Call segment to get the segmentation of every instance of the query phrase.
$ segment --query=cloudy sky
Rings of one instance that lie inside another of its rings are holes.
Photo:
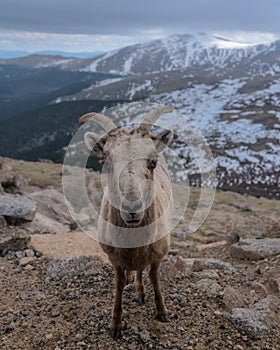
[[[134,43],[146,41],[177,33],[187,33],[206,32],[223,35],[234,40],[249,42],[265,42],[280,38],[280,0],[274,0],[117,0],[1,0],[0,21],[0,49],[36,51],[41,50],[87,51],[110,50]]]

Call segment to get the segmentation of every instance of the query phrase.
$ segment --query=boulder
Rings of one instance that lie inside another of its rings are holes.
[[[32,221],[35,215],[36,211],[36,202],[24,196],[14,196],[6,195],[4,196],[0,196],[0,214],[5,218],[8,223],[14,224],[27,221]]]
[[[27,222],[21,225],[21,227],[22,227],[29,231],[33,233],[54,234],[60,234],[65,233],[70,231],[70,229],[69,225],[63,224],[53,219],[39,213],[36,213],[36,214],[32,222]]]
[[[0,171],[0,184],[3,192],[15,194],[21,194],[25,191],[24,190],[27,185],[27,181],[24,177],[19,174],[15,173],[11,168],[6,166],[1,170]],[[0,192],[1,194],[1,190],[0,188]]]
[[[250,238],[246,239],[242,239],[238,242],[230,246],[230,253],[232,257],[236,259],[259,260],[266,258],[272,257],[272,256],[280,254],[280,238],[271,238],[253,239]]]
[[[230,321],[234,324],[236,328],[242,332],[246,333],[249,338],[254,339],[260,339],[271,332],[273,328],[278,327],[280,320],[280,308],[279,299],[274,296],[269,296],[256,303],[254,309],[239,308],[235,308],[229,313],[228,317]]]
[[[37,217],[37,221],[40,225],[40,220],[44,221],[43,218],[49,218],[63,225],[67,225],[69,229],[75,229],[77,226],[74,220],[70,214],[68,208],[66,204],[66,200],[63,194],[58,191],[54,189],[45,189],[47,190],[39,191],[35,192],[28,195],[28,197],[36,202],[38,207],[37,212],[42,216]],[[44,227],[44,222],[43,222],[41,227]],[[48,226],[49,224],[45,225]]]
[[[181,257],[178,257],[176,262],[175,265],[179,271],[183,272],[185,273],[190,271],[197,272],[207,270],[217,270],[221,271],[225,273],[233,274],[237,272],[237,270],[230,264],[221,260],[212,258],[189,258],[185,259]]]

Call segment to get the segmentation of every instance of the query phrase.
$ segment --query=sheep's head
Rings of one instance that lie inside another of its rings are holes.
[[[100,159],[107,174],[108,192],[108,199],[113,207],[119,210],[122,219],[127,227],[136,227],[140,225],[145,215],[145,211],[152,205],[155,197],[154,175],[161,162],[160,154],[164,149],[172,140],[173,135],[171,131],[165,130],[158,135],[154,135],[149,132],[150,127],[161,114],[171,112],[172,108],[164,106],[165,107],[159,107],[147,114],[142,123],[139,127],[129,131],[122,129],[118,129],[111,120],[102,115],[94,113],[90,113],[80,118],[80,122],[83,123],[91,117],[105,128],[108,133],[102,136],[93,132],[87,132],[85,135],[85,142],[89,150],[93,150]]]

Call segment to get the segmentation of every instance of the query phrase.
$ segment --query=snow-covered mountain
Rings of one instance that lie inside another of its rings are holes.
[[[245,192],[256,193],[280,199],[279,187],[280,181],[280,148],[279,144],[280,134],[280,41],[264,45],[249,45],[234,42],[218,37],[183,35],[177,35],[143,44],[131,46],[100,56],[82,68],[84,70],[119,72],[123,77],[106,80],[90,86],[73,95],[59,97],[54,103],[70,101],[111,100],[144,101],[170,105],[191,119],[196,126],[203,132],[216,158],[218,173],[219,186],[223,188],[238,188]]]
[[[221,37],[202,34],[196,35],[182,34],[142,44],[133,45],[88,59],[63,58],[59,57],[30,56],[14,60],[13,64],[25,64],[34,67],[54,66],[62,72],[91,74],[95,72],[112,74],[96,80],[88,80],[88,84],[75,85],[71,92],[63,90],[61,94],[55,94],[51,108],[63,110],[63,115],[67,115],[67,106],[79,106],[79,110],[98,101],[108,105],[136,101],[143,101],[171,105],[178,111],[189,117],[205,136],[217,162],[218,186],[224,189],[236,190],[242,192],[276,198],[280,198],[280,41],[264,44],[252,45],[231,41]],[[195,185],[198,177],[194,176],[191,183]],[[169,127],[174,127],[172,118]],[[70,132],[66,122],[64,127]],[[38,136],[34,132],[34,141]],[[180,120],[178,125],[184,127]]]
[[[91,62],[83,62],[79,68],[92,71],[128,74],[143,74],[159,72],[164,72],[187,68],[197,67],[220,68],[229,68],[242,64],[254,65],[255,69],[264,67],[259,67],[258,62],[267,61],[274,64],[274,69],[280,72],[280,41],[269,44],[262,44],[254,45],[231,41],[221,37],[202,34],[196,35],[184,34],[180,34],[142,44],[133,45],[101,55],[91,60]]]
[[[271,43],[261,44],[250,44],[234,41],[218,36],[213,36],[202,33],[196,35],[188,34],[179,34],[141,44],[132,45],[89,58],[80,58],[68,57],[57,55],[47,55],[37,54],[11,59],[0,59],[0,64],[10,64],[25,65],[29,67],[39,68],[49,66],[56,66],[62,69],[74,71],[78,70],[127,75],[138,75],[172,71],[176,70],[196,68],[203,68],[209,70],[213,70],[217,69],[241,73],[245,71],[253,74],[260,73],[262,74],[280,72],[280,40]]]
[[[93,87],[88,88],[73,96],[64,97],[64,101],[72,101],[97,100],[102,96],[107,100],[140,100],[165,105],[170,105],[192,121],[201,131],[205,137],[215,157],[217,166],[218,183],[221,188],[241,191],[280,199],[280,97],[280,75],[246,77],[235,79],[212,79],[205,77],[205,80],[189,77],[177,82],[186,83],[184,87],[171,83],[179,79],[179,74],[169,72],[165,81],[161,79],[159,74],[147,75],[141,78],[109,79]],[[183,134],[188,132],[183,127],[189,128],[184,118],[174,125],[174,118],[166,119],[166,127],[179,128]],[[56,103],[63,102],[61,97]],[[194,177],[194,185],[197,177]]]

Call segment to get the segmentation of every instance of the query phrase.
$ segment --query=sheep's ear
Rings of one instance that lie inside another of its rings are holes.
[[[173,139],[173,132],[170,130],[166,130],[168,129],[164,130],[156,136],[155,140],[154,140],[156,148],[158,152],[161,152],[169,146]]]
[[[92,132],[86,132],[84,136],[85,143],[87,147],[90,151],[94,151],[98,156],[102,156],[103,152],[103,149],[106,142],[106,138],[101,138],[99,134]]]

